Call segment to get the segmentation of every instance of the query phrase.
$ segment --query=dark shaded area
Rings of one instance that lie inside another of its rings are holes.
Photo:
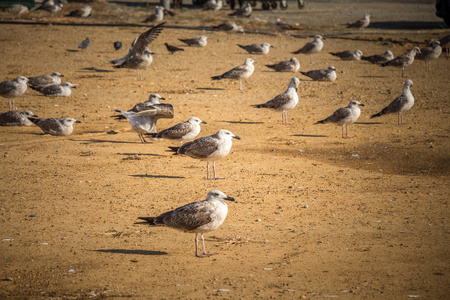
[[[68,52],[73,52],[71,53],[76,52],[80,52],[80,50],[68,49],[65,50]]]
[[[202,90],[225,90],[225,88],[197,88],[195,89]]]
[[[96,139],[84,140],[80,140],[68,139],[71,140],[80,142],[93,143],[109,143],[126,144],[142,144],[142,142],[140,141],[132,142],[120,141],[104,140]]]
[[[162,156],[158,154],[145,153],[117,153],[118,155],[131,156]]]
[[[99,69],[97,68],[91,67],[89,68],[84,68],[81,70],[88,71],[99,72],[103,73],[110,72],[115,72],[112,70]]]
[[[353,124],[366,125],[375,125],[382,124],[384,123],[378,122],[356,122]]]
[[[129,175],[129,176],[137,178],[158,178],[175,179],[185,179],[185,177],[179,176],[160,175],[150,175],[144,174],[146,175]]]
[[[393,30],[408,30],[429,29],[443,29],[447,27],[444,22],[417,21],[390,21],[388,22],[371,22],[368,28],[382,29]]]
[[[166,255],[169,253],[162,251],[156,251],[144,250],[116,249],[100,249],[98,250],[85,250],[88,251],[98,252],[105,253],[124,254],[147,255]]]
[[[232,124],[264,124],[264,122],[252,122],[236,121],[218,121],[220,122]]]
[[[295,134],[297,135],[292,135],[290,136],[303,137],[326,137],[328,136],[322,135],[316,135],[300,134]]]

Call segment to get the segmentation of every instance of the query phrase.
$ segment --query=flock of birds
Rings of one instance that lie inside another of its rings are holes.
[[[231,149],[233,139],[242,139],[229,131],[222,128],[215,134],[195,139],[201,131],[201,124],[207,123],[196,117],[191,117],[186,121],[158,132],[156,124],[160,118],[174,118],[174,109],[172,105],[159,103],[165,98],[155,93],[150,95],[148,100],[138,104],[126,111],[116,110],[119,114],[112,117],[127,120],[142,142],[146,143],[149,137],[154,140],[170,139],[180,141],[180,147],[168,147],[176,154],[207,161],[207,179],[215,180],[224,178],[217,176],[215,162],[228,155]],[[62,74],[55,72],[50,75],[44,75],[28,78],[21,76],[0,83],[0,96],[9,99],[9,111],[0,115],[0,126],[29,126],[34,124],[41,128],[44,133],[54,135],[68,135],[72,133],[74,124],[80,122],[72,118],[55,118],[41,119],[28,110],[21,112],[16,111],[14,99],[24,94],[29,87],[48,97],[68,97],[76,86],[68,82],[61,83]],[[225,220],[228,210],[226,201],[236,201],[219,190],[211,190],[204,201],[191,203],[155,217],[140,217],[144,223],[152,225],[164,225],[188,232],[196,233],[195,242],[196,257],[204,257],[212,255],[205,250],[203,233],[217,229]],[[366,60],[374,64],[402,68],[402,78],[404,74],[404,69],[413,63],[415,59],[425,60],[429,69],[431,60],[438,58],[442,52],[441,41],[433,41],[431,45],[421,49],[415,46],[403,54],[395,57],[389,49],[384,53],[365,57],[361,50],[349,50],[330,54],[344,60]],[[142,71],[149,67],[153,61],[152,52],[148,47],[162,31],[165,23],[159,23],[135,38],[128,52],[124,57],[111,61],[115,68],[136,69],[138,74],[138,80],[143,80]],[[292,77],[285,91],[265,103],[253,105],[254,108],[266,108],[282,112],[282,125],[288,125],[287,112],[295,108],[299,101],[298,88],[300,81],[297,77]],[[314,124],[333,123],[342,127],[342,138],[348,138],[348,125],[352,124],[359,118],[363,104],[352,99],[347,106],[337,110],[328,117]],[[372,115],[371,118],[393,113],[398,114],[398,125],[403,124],[403,113],[411,109],[414,104],[414,98],[410,89],[414,83],[408,78],[404,83],[402,93],[378,113]],[[243,64],[216,76],[211,76],[212,81],[226,79],[239,80],[239,89],[243,91],[242,82],[255,72],[254,59],[246,58]],[[324,47],[323,36],[315,35],[312,41],[292,53],[310,55],[311,64],[314,64],[314,54],[319,53]],[[312,70],[300,73],[316,81],[335,81],[337,77],[335,66],[330,66],[326,69]],[[289,60],[266,66],[277,72],[298,72],[301,65],[295,56]],[[262,44],[236,45],[251,55],[268,55],[272,46],[266,42]],[[207,47],[207,36],[179,40],[190,47]],[[166,11],[158,5],[154,11],[144,22],[161,22]],[[243,28],[232,22],[224,22],[213,29],[228,31],[243,32]],[[347,25],[350,28],[357,28],[363,31],[370,23],[370,15],[366,14],[362,19]],[[253,11],[250,3],[234,12],[229,16],[249,17]],[[62,5],[49,0],[39,8],[55,13],[62,9]],[[87,6],[70,13],[68,16],[88,17],[93,9]],[[205,10],[220,10],[223,4],[221,0],[211,0],[204,5]],[[164,43],[168,51],[172,54],[185,49]],[[292,29],[290,25],[278,19],[276,24],[277,28]],[[13,5],[10,11],[20,16],[23,12],[18,5]],[[90,42],[89,37],[80,44],[79,48],[88,49]],[[450,35],[441,40],[448,49],[450,41]],[[114,46],[118,51],[122,46],[121,42],[115,42]],[[203,252],[199,253],[199,233]],[[212,163],[212,177],[210,173],[210,163]]]

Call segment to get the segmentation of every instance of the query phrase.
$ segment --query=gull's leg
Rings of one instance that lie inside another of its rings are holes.
[[[287,111],[285,110],[283,111],[284,119],[284,125],[290,125],[293,123],[288,123],[287,120]]]
[[[208,180],[212,178],[209,177],[209,167],[210,169],[209,165],[209,161],[207,161],[207,178]]]
[[[343,125],[342,128],[342,138],[345,138],[344,133],[344,129],[345,125]]]
[[[404,67],[402,67],[402,77],[404,77]]]
[[[12,99],[8,99],[9,103],[9,110],[12,111],[13,110],[12,105]]]
[[[242,88],[242,81],[243,80],[239,79],[239,89],[242,91],[246,90]]]
[[[313,58],[313,54],[310,55],[310,60],[311,64],[314,64]]]
[[[213,161],[213,169],[214,179],[213,177],[214,180],[221,179],[225,179],[225,177],[216,177],[215,166],[215,161]]]
[[[12,102],[12,110],[15,111],[15,100],[13,97]]]
[[[201,235],[201,239],[203,251],[203,255],[205,255],[202,257],[205,257],[217,254],[218,253],[207,253],[205,248],[204,239],[203,232]]]

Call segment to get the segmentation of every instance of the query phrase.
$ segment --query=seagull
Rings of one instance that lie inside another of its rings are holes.
[[[51,13],[52,15],[62,10],[63,4],[59,3],[55,4],[54,0],[49,0],[35,10],[39,10],[41,9]]]
[[[280,30],[294,30],[299,29],[295,26],[294,26],[280,20],[282,19],[278,18],[277,19],[275,23],[275,27]]]
[[[353,60],[361,60],[362,55],[363,57],[363,52],[360,50],[354,50],[356,51],[350,50],[346,50],[348,51],[336,52],[338,53],[330,52],[331,55],[336,56],[346,61]]]
[[[154,40],[155,40],[162,30],[165,23],[161,23],[146,31],[137,37],[133,42],[129,51],[127,55],[122,58],[111,61],[111,63],[115,65],[116,68],[123,68],[136,69],[138,76],[138,80],[143,80],[142,70],[145,69],[152,63],[153,59],[151,55],[152,52],[148,49],[148,45]]]
[[[56,84],[40,87],[35,87],[31,86],[31,88],[41,93],[45,96],[50,97],[66,97],[70,96],[72,91],[71,88],[76,88],[76,86],[75,86],[69,82],[65,82],[62,84]]]
[[[291,125],[287,121],[287,111],[292,109],[298,104],[299,98],[297,93],[297,89],[300,82],[297,77],[293,77],[290,81],[287,90],[283,93],[278,95],[274,98],[267,102],[263,104],[256,105],[252,105],[253,107],[258,108],[268,108],[276,110],[282,110],[282,125]]]
[[[152,136],[156,140],[168,139],[181,140],[181,146],[184,140],[194,139],[201,131],[200,123],[207,124],[207,123],[203,121],[196,117],[191,117],[186,121],[173,126],[157,133],[151,133],[145,134]]]
[[[411,109],[414,104],[414,98],[412,94],[410,89],[414,83],[409,79],[405,81],[403,87],[402,94],[391,102],[388,106],[382,109],[379,113],[375,114],[370,117],[371,118],[379,117],[385,114],[394,113],[398,113],[398,125],[403,125],[403,113]]]
[[[221,0],[216,0],[218,1],[212,0],[210,0],[203,5],[203,10],[208,10],[219,11],[223,6],[223,1]]]
[[[148,143],[145,139],[144,134],[151,133],[155,124],[152,121],[150,117],[157,115],[157,110],[154,108],[149,108],[139,112],[134,112],[115,110],[114,111],[119,113],[125,117],[131,126],[133,131],[137,133],[142,143]]]
[[[165,43],[165,45],[168,51],[172,54],[173,54],[178,51],[184,51],[184,49],[174,46],[170,45],[167,43]]]
[[[21,4],[14,4],[10,6],[5,10],[8,12],[12,14],[18,15],[17,16],[19,19],[20,17],[20,15],[24,14],[29,13],[29,9],[28,7]]]
[[[336,80],[336,70],[334,66],[330,66],[326,69],[312,70],[313,71],[303,72],[299,72],[302,74],[309,77],[315,81],[330,81],[332,82]]]
[[[27,78],[22,76],[18,76],[15,80],[4,81],[0,83],[0,96],[4,97],[9,99],[9,104],[10,110],[15,110],[14,99],[14,98],[22,95],[26,92],[28,79]]]
[[[122,43],[119,41],[115,41],[113,45],[116,51],[121,49],[122,47]]]
[[[250,16],[252,12],[252,7],[250,3],[247,3],[245,7],[237,9],[232,13],[228,15],[230,16],[234,16],[243,18],[248,17],[246,18],[250,17]]]
[[[448,57],[450,54],[450,35],[448,35],[444,37],[439,40],[441,44],[441,47],[446,49],[446,53]]]
[[[341,108],[335,111],[332,115],[325,119],[317,122],[315,124],[335,123],[337,125],[342,125],[342,138],[348,138],[348,125],[353,124],[359,117],[361,113],[359,106],[365,106],[359,102],[355,100],[350,100],[348,107]],[[344,136],[344,128],[346,128]]]
[[[216,177],[215,165],[215,161],[223,158],[228,155],[231,149],[232,145],[232,139],[242,139],[227,130],[221,129],[216,133],[212,135],[204,137],[199,138],[190,142],[188,142],[179,147],[168,147],[173,151],[180,155],[186,155],[191,157],[195,159],[206,160],[207,162],[207,180],[225,179],[220,177]],[[213,178],[209,177],[209,163],[211,160],[213,163]]]
[[[161,225],[170,227],[181,230],[185,232],[191,232],[196,234],[195,239],[195,253],[196,257],[208,257],[217,253],[207,253],[205,249],[204,238],[203,234],[214,230],[220,227],[224,221],[228,212],[228,208],[225,201],[235,201],[235,199],[227,196],[222,192],[218,190],[212,190],[207,195],[206,199],[202,201],[190,203],[181,207],[175,209],[162,214],[157,217],[139,217],[139,219],[146,221],[138,224]],[[199,255],[198,246],[198,234],[201,240],[203,253]]]
[[[152,14],[146,18],[143,22],[143,23],[150,22],[159,22],[163,21],[164,15],[164,7],[160,6],[155,6],[153,14]]]
[[[239,87],[242,92],[242,86],[242,79],[246,79],[252,75],[254,71],[254,67],[253,63],[255,63],[255,62],[252,58],[247,58],[244,63],[243,65],[238,66],[219,76],[215,76],[211,77],[213,80],[230,79],[239,79]]]
[[[32,113],[32,112],[28,110],[24,110],[23,112],[15,111],[9,111],[4,113],[0,113],[0,126],[31,126],[33,123],[27,118],[34,117],[38,117]]]
[[[250,54],[261,54],[265,55],[268,54],[271,47],[274,48],[268,43],[264,43],[262,44],[253,44],[244,46],[238,44],[239,47],[245,50]]]
[[[360,58],[363,60],[369,61],[370,63],[377,64],[382,64],[394,59],[394,54],[389,50],[382,54],[376,54],[371,56],[365,57],[364,56]]]
[[[297,72],[300,68],[300,64],[297,58],[295,56],[288,61],[282,61],[276,64],[269,65],[265,65],[268,67],[276,71],[277,72]]]
[[[200,37],[189,39],[178,39],[182,42],[186,44],[190,47],[205,47],[207,44],[207,37],[205,36],[200,36]]]
[[[90,45],[90,41],[88,37],[86,39],[81,42],[78,46],[79,49],[88,49],[88,48]]]
[[[230,32],[234,31],[238,32],[243,33],[244,31],[243,27],[238,25],[234,22],[226,21],[228,22],[225,22],[213,27],[213,29],[219,30],[222,31]]]
[[[87,17],[91,16],[92,8],[91,6],[87,5],[86,6],[79,8],[73,11],[66,15],[66,16],[75,17],[87,18]]]
[[[431,60],[436,59],[441,55],[442,51],[442,49],[440,45],[440,41],[436,40],[431,43],[431,46],[422,48],[419,53],[416,54],[415,58],[420,60],[424,60],[426,62],[427,70],[431,70]]]
[[[294,52],[291,53],[296,54],[310,54],[311,56],[311,64],[314,64],[313,57],[314,54],[320,52],[322,49],[324,44],[323,43],[323,37],[319,35],[315,35],[313,41],[306,44],[300,49]]]
[[[364,33],[364,28],[368,27],[370,23],[370,14],[365,14],[363,18],[364,19],[357,20],[356,22],[347,24],[347,28],[357,28],[360,30],[362,30],[363,35]]]
[[[48,134],[56,136],[63,136],[70,135],[73,131],[73,127],[74,123],[82,123],[72,118],[66,118],[62,119],[56,118],[41,119],[33,118],[28,119],[43,130],[45,134]]]
[[[417,53],[421,53],[420,49],[416,46],[414,46],[414,47],[406,52],[406,53],[396,57],[394,59],[382,64],[381,66],[388,66],[401,67],[402,69],[402,77],[404,77],[404,68],[412,64]]]
[[[58,72],[54,72],[50,75],[42,75],[34,77],[30,77],[28,83],[33,86],[38,87],[42,87],[54,84],[60,84],[61,82],[61,78],[59,77],[65,77]]]
[[[159,118],[154,119],[154,124],[160,118],[173,118],[174,114],[174,107],[170,104],[161,104],[158,100],[166,100],[158,94],[152,92],[149,96],[147,101],[136,104],[133,108],[127,111],[130,112],[138,112],[143,111],[148,109],[152,109],[156,108],[160,114]],[[125,119],[124,115],[114,115],[113,117],[118,120]],[[156,127],[150,132],[157,132]]]

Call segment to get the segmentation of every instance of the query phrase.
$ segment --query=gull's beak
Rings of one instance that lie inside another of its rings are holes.
[[[207,124],[207,122],[203,121],[200,123]]]
[[[60,77],[64,77],[65,76],[61,74]]]
[[[232,197],[227,197],[223,199],[225,200],[235,202],[237,201]]]
[[[167,100],[164,98],[158,98],[161,100]]]
[[[231,138],[234,138],[240,140],[242,139],[238,136],[234,136]]]
[[[364,104],[360,103],[359,106],[366,106]]]
[[[77,121],[79,120],[75,121],[75,123],[81,123],[81,121]]]

